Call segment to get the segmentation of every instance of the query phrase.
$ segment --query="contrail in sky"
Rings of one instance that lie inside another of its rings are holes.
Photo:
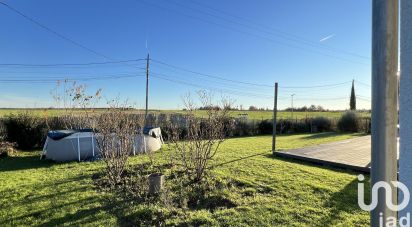
[[[335,34],[330,34],[332,35],[329,35],[319,40],[319,42],[323,42],[328,40],[335,36]]]

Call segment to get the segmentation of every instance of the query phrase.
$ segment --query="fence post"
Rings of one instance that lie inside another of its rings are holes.
[[[275,83],[274,98],[273,116],[273,121],[272,144],[272,153],[275,154],[276,144],[276,135],[277,113],[277,107],[278,89],[278,84],[277,82]]]

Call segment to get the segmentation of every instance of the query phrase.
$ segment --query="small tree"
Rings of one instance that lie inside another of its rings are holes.
[[[223,108],[231,103],[227,100],[223,99],[220,106],[222,108],[215,108],[206,110],[206,116],[202,118],[197,118],[194,112],[197,108],[189,95],[184,98],[185,106],[188,111],[186,117],[186,132],[182,134],[182,128],[175,124],[171,126],[171,140],[175,151],[174,155],[178,157],[185,173],[191,182],[200,182],[207,174],[210,162],[215,156],[218,151],[221,144],[224,140],[227,134],[227,130],[232,126],[231,122],[228,118],[229,114],[229,108]],[[212,106],[212,96],[203,91],[198,92],[198,93],[202,106]]]
[[[351,94],[350,99],[350,110],[352,111],[356,110],[356,98],[355,94],[354,79],[352,82]]]
[[[103,113],[98,115],[94,129],[96,133],[97,146],[106,164],[106,173],[109,181],[113,186],[119,183],[126,168],[127,162],[129,155],[133,153],[135,139],[136,135],[141,134],[144,121],[143,114],[132,115],[125,106],[120,106],[117,102],[113,102],[107,110]]]

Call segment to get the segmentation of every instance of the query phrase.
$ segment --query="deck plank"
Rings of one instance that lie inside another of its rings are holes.
[[[304,148],[284,151],[277,151],[275,154],[282,157],[297,159],[314,163],[321,164],[354,170],[368,173],[370,172],[371,152],[371,136],[364,136],[356,138],[337,142],[335,142]]]

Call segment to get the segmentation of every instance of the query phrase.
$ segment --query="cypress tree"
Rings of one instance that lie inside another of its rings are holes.
[[[350,110],[356,110],[356,98],[355,94],[354,79],[352,82],[351,94],[350,99]]]

